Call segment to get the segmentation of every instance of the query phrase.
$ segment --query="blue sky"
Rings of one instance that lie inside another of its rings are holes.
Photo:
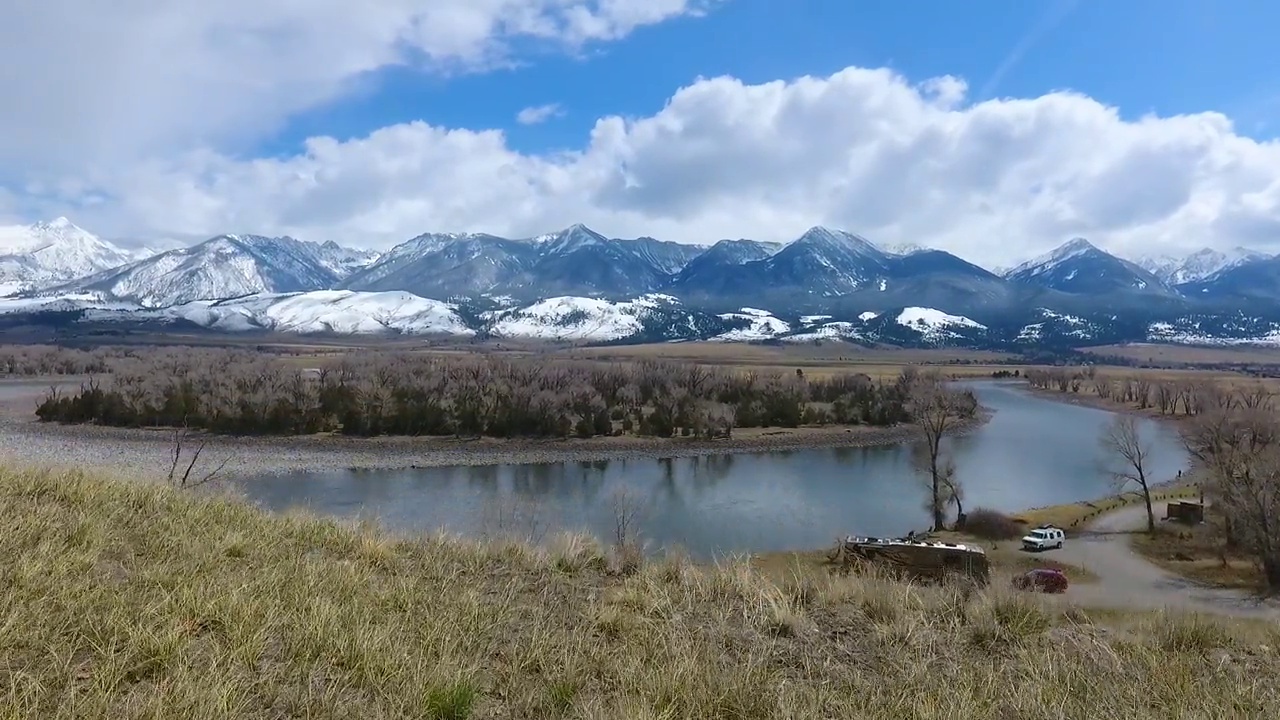
[[[553,51],[529,52],[515,69],[448,77],[402,68],[386,69],[370,75],[352,95],[300,114],[254,152],[291,155],[308,136],[359,137],[386,125],[416,120],[449,127],[504,128],[514,148],[533,153],[581,146],[597,118],[605,115],[644,116],[657,112],[674,90],[701,76],[730,75],[750,83],[832,73],[847,66],[890,67],[915,81],[950,74],[967,80],[971,102],[993,97],[1032,97],[1056,90],[1076,90],[1117,108],[1125,118],[1219,110],[1234,118],[1238,132],[1265,140],[1280,134],[1280,54],[1275,49],[1275,28],[1280,28],[1280,4],[1251,0],[974,0],[970,2],[911,0],[726,0],[703,17],[687,17],[640,29],[620,42],[593,46],[574,57]],[[521,108],[558,104],[564,113],[532,127],[514,121]]]
[[[582,222],[606,234],[705,243],[730,236],[785,242],[817,224],[847,229],[887,244],[928,244],[989,265],[1015,263],[1079,235],[1122,255],[1175,254],[1241,245],[1280,253],[1280,55],[1273,48],[1280,6],[1258,0],[571,0],[244,0],[199,4],[50,0],[0,6],[0,64],[25,70],[0,76],[0,225],[65,216],[113,239],[193,241],[224,232],[275,234],[384,249],[424,232],[485,232],[526,238]],[[521,110],[553,104],[561,109],[535,125],[516,122]],[[924,84],[945,75],[965,81],[963,96],[956,85]]]

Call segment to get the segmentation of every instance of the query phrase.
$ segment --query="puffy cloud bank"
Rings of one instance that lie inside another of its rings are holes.
[[[612,236],[645,234],[692,243],[735,237],[785,241],[814,223],[843,227],[883,242],[935,245],[987,264],[1011,262],[1080,235],[1123,253],[1154,253],[1242,245],[1280,253],[1280,144],[1259,142],[1236,133],[1229,118],[1217,113],[1134,119],[1083,95],[1063,92],[1023,99],[971,102],[965,81],[951,77],[914,81],[884,69],[848,68],[832,75],[749,85],[731,77],[701,78],[675,91],[665,106],[644,118],[602,117],[574,152],[546,155],[517,153],[501,131],[402,123],[347,141],[315,136],[294,156],[255,158],[237,148],[301,109],[339,97],[365,73],[396,63],[420,63],[442,71],[476,70],[506,61],[515,44],[535,40],[571,47],[621,37],[638,27],[708,7],[690,0],[569,2],[557,0],[443,0],[431,3],[385,0],[356,15],[338,0],[223,3],[142,15],[151,4],[136,0],[78,15],[65,5],[95,9],[98,4],[53,0],[5,9],[39,31],[50,23],[69,23],[63,43],[90,43],[55,66],[0,83],[24,110],[0,127],[0,164],[9,168],[0,208],[35,198],[91,227],[117,233],[198,236],[236,229],[384,247],[424,231],[483,231],[523,237],[582,221]],[[3,22],[0,37],[18,43],[0,51],[6,61],[25,51],[22,23]],[[126,48],[118,59],[101,47],[103,62],[83,60],[107,42]],[[158,39],[153,44],[123,42],[115,32]]]

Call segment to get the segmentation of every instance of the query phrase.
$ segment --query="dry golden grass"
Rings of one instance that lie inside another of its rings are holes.
[[[1256,590],[1265,590],[1264,578],[1255,561],[1225,548],[1221,535],[1205,525],[1192,526],[1176,523],[1159,524],[1155,533],[1136,533],[1130,541],[1134,549],[1152,562],[1178,574],[1198,582],[1217,587]]]
[[[955,349],[941,350],[871,350],[845,345],[803,346],[773,346],[732,343],[690,343],[595,347],[566,347],[543,343],[489,343],[465,346],[419,347],[408,348],[388,344],[374,346],[369,349],[433,355],[485,354],[501,356],[527,356],[532,355],[606,363],[635,363],[647,360],[663,360],[734,368],[746,372],[790,374],[799,369],[813,379],[851,372],[865,373],[877,380],[893,380],[909,365],[936,367],[945,374],[959,378],[990,377],[998,370],[1012,371],[1019,368],[999,362],[1014,357],[1003,353]],[[352,349],[280,347],[277,361],[291,368],[334,367],[350,356]]]
[[[992,582],[997,585],[1007,583],[1013,576],[1034,568],[1052,568],[1061,570],[1068,575],[1072,583],[1093,583],[1098,578],[1084,567],[1058,561],[1046,556],[1022,551],[1017,540],[992,542],[961,533],[947,531],[930,535],[931,539],[947,542],[963,543],[981,546],[986,553],[991,566]],[[752,565],[763,577],[780,582],[796,577],[822,578],[830,574],[834,565],[828,560],[828,550],[764,553],[753,556],[751,560]]]
[[[1117,495],[1095,500],[1049,506],[1029,510],[1014,514],[1014,518],[1030,527],[1034,527],[1044,524],[1050,524],[1060,528],[1069,529],[1079,527],[1101,514],[1142,502],[1142,495],[1138,492],[1127,492]],[[1152,499],[1153,505],[1174,500],[1198,498],[1198,489],[1189,485],[1176,485],[1152,490]]]
[[[1280,364],[1280,348],[1219,348],[1143,343],[1079,348],[1083,352],[1103,356],[1122,357],[1151,364],[1224,364],[1235,365]]]
[[[745,371],[792,373],[799,369],[811,377],[823,377],[839,373],[855,372],[868,374],[874,379],[894,379],[909,365],[937,366],[943,373],[960,377],[990,377],[994,371],[1017,369],[1012,366],[1000,363],[1013,357],[1002,353],[956,349],[939,350],[919,349],[866,349],[843,344],[774,346],[708,342],[563,349],[559,354],[573,357],[614,362],[637,362],[643,360],[660,359],[732,367]]]
[[[958,589],[926,589],[874,579],[802,578],[772,582],[744,563],[702,569],[672,558],[621,574],[607,552],[582,538],[566,538],[545,551],[518,544],[464,542],[443,538],[406,540],[303,516],[271,517],[237,502],[76,475],[0,471],[2,602],[0,606],[0,718],[697,718],[969,718],[1126,717],[1280,717],[1280,689],[1270,680],[1280,673],[1280,631],[1273,627],[1196,617],[1119,615],[1062,608],[998,589],[968,597]]]

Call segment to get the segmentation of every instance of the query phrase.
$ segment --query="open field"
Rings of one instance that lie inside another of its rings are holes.
[[[789,344],[698,342],[597,346],[529,340],[471,340],[463,338],[354,338],[347,336],[322,337],[279,334],[225,335],[210,333],[179,333],[162,336],[151,334],[94,337],[58,337],[44,340],[78,348],[137,348],[175,346],[235,348],[262,352],[286,367],[301,369],[331,367],[371,350],[442,356],[474,354],[514,357],[533,356],[587,360],[609,363],[664,360],[734,368],[745,371],[793,373],[798,369],[817,379],[839,372],[863,372],[877,379],[892,379],[906,366],[933,366],[952,377],[989,377],[994,373],[1048,367],[1026,364],[1015,354],[954,348],[937,349],[865,348],[847,343]],[[1099,366],[1104,372],[1156,378],[1246,378],[1245,372],[1265,363],[1280,360],[1280,349],[1200,348],[1160,345],[1129,345],[1080,349],[1097,357],[1120,356],[1161,367],[1147,368]],[[1187,365],[1207,365],[1213,367],[1191,368]],[[5,338],[16,343],[20,338]]]
[[[877,380],[897,377],[905,366],[938,366],[945,374],[963,377],[987,377],[999,370],[1013,370],[1009,363],[1016,362],[1017,356],[1002,353],[950,349],[944,350],[868,349],[850,345],[773,345],[705,342],[593,347],[545,343],[496,341],[462,346],[415,347],[411,348],[381,347],[426,355],[476,353],[500,355],[538,356],[612,363],[632,363],[657,360],[736,368],[745,371],[793,373],[798,369],[813,377],[826,377],[839,372],[862,372]],[[350,350],[312,347],[300,352],[295,347],[280,355],[280,361],[294,367],[319,367],[336,365]]]
[[[938,350],[870,349],[838,344],[810,345],[776,345],[700,342],[565,349],[556,353],[579,358],[615,362],[634,362],[659,359],[737,368],[746,371],[794,373],[798,368],[808,376],[823,377],[839,372],[862,372],[877,380],[895,378],[908,365],[937,365],[944,374],[968,377],[990,377],[995,370],[1013,370],[1007,363],[1015,361],[1016,356],[1001,353],[955,349]]]
[[[1180,345],[1145,343],[1078,348],[1081,352],[1108,357],[1121,357],[1144,363],[1162,365],[1280,365],[1280,348],[1242,347],[1200,347]]]
[[[798,369],[816,380],[848,372],[864,373],[876,380],[893,380],[907,366],[936,366],[949,377],[989,377],[998,370],[1012,371],[1016,356],[989,352],[957,350],[870,350],[853,346],[775,346],[728,343],[684,343],[626,346],[592,347],[529,341],[447,342],[427,345],[421,342],[389,341],[358,345],[335,341],[330,343],[275,342],[190,342],[193,347],[219,347],[253,349],[269,354],[282,366],[295,369],[334,368],[357,357],[365,350],[390,351],[430,356],[489,355],[504,357],[538,356],[553,359],[569,359],[610,364],[660,360],[739,369],[745,372],[792,374]]]
[[[829,343],[818,346],[807,344],[754,344],[711,342],[686,342],[575,348],[560,351],[583,357],[638,359],[674,359],[722,364],[765,365],[787,365],[799,362],[866,364],[878,365],[991,363],[1015,360],[1017,356],[1005,353],[960,349],[903,349],[895,348],[871,349],[849,344]]]
[[[969,596],[955,588],[928,589],[868,578],[803,578],[774,582],[742,562],[699,568],[674,558],[638,567],[582,538],[566,538],[545,552],[512,542],[468,543],[446,538],[404,540],[301,516],[271,517],[237,503],[182,494],[173,489],[97,478],[0,470],[0,552],[5,557],[0,668],[5,694],[1,718],[619,718],[726,719],[854,717],[871,719],[1113,717],[1140,720],[1174,717],[1280,717],[1280,634],[1273,625],[1249,621],[1072,608],[996,588]]]

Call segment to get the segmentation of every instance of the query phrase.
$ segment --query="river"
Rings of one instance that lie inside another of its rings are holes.
[[[247,479],[236,485],[250,500],[277,512],[299,507],[323,514],[374,519],[390,530],[410,533],[443,530],[467,536],[514,535],[539,541],[559,530],[586,531],[604,539],[613,537],[619,508],[634,518],[640,536],[654,548],[681,547],[696,558],[708,558],[743,552],[767,552],[824,547],[843,534],[894,535],[928,528],[925,483],[912,468],[910,445],[743,453],[668,459],[655,458],[519,465],[463,466],[414,469],[301,472]],[[1032,396],[1019,382],[980,381],[969,384],[994,417],[979,429],[946,442],[964,487],[966,508],[986,507],[1007,511],[1092,498],[1113,492],[1111,460],[1098,440],[1113,413]],[[1167,481],[1187,465],[1188,458],[1172,428],[1144,418],[1139,430],[1152,449],[1150,478]]]

